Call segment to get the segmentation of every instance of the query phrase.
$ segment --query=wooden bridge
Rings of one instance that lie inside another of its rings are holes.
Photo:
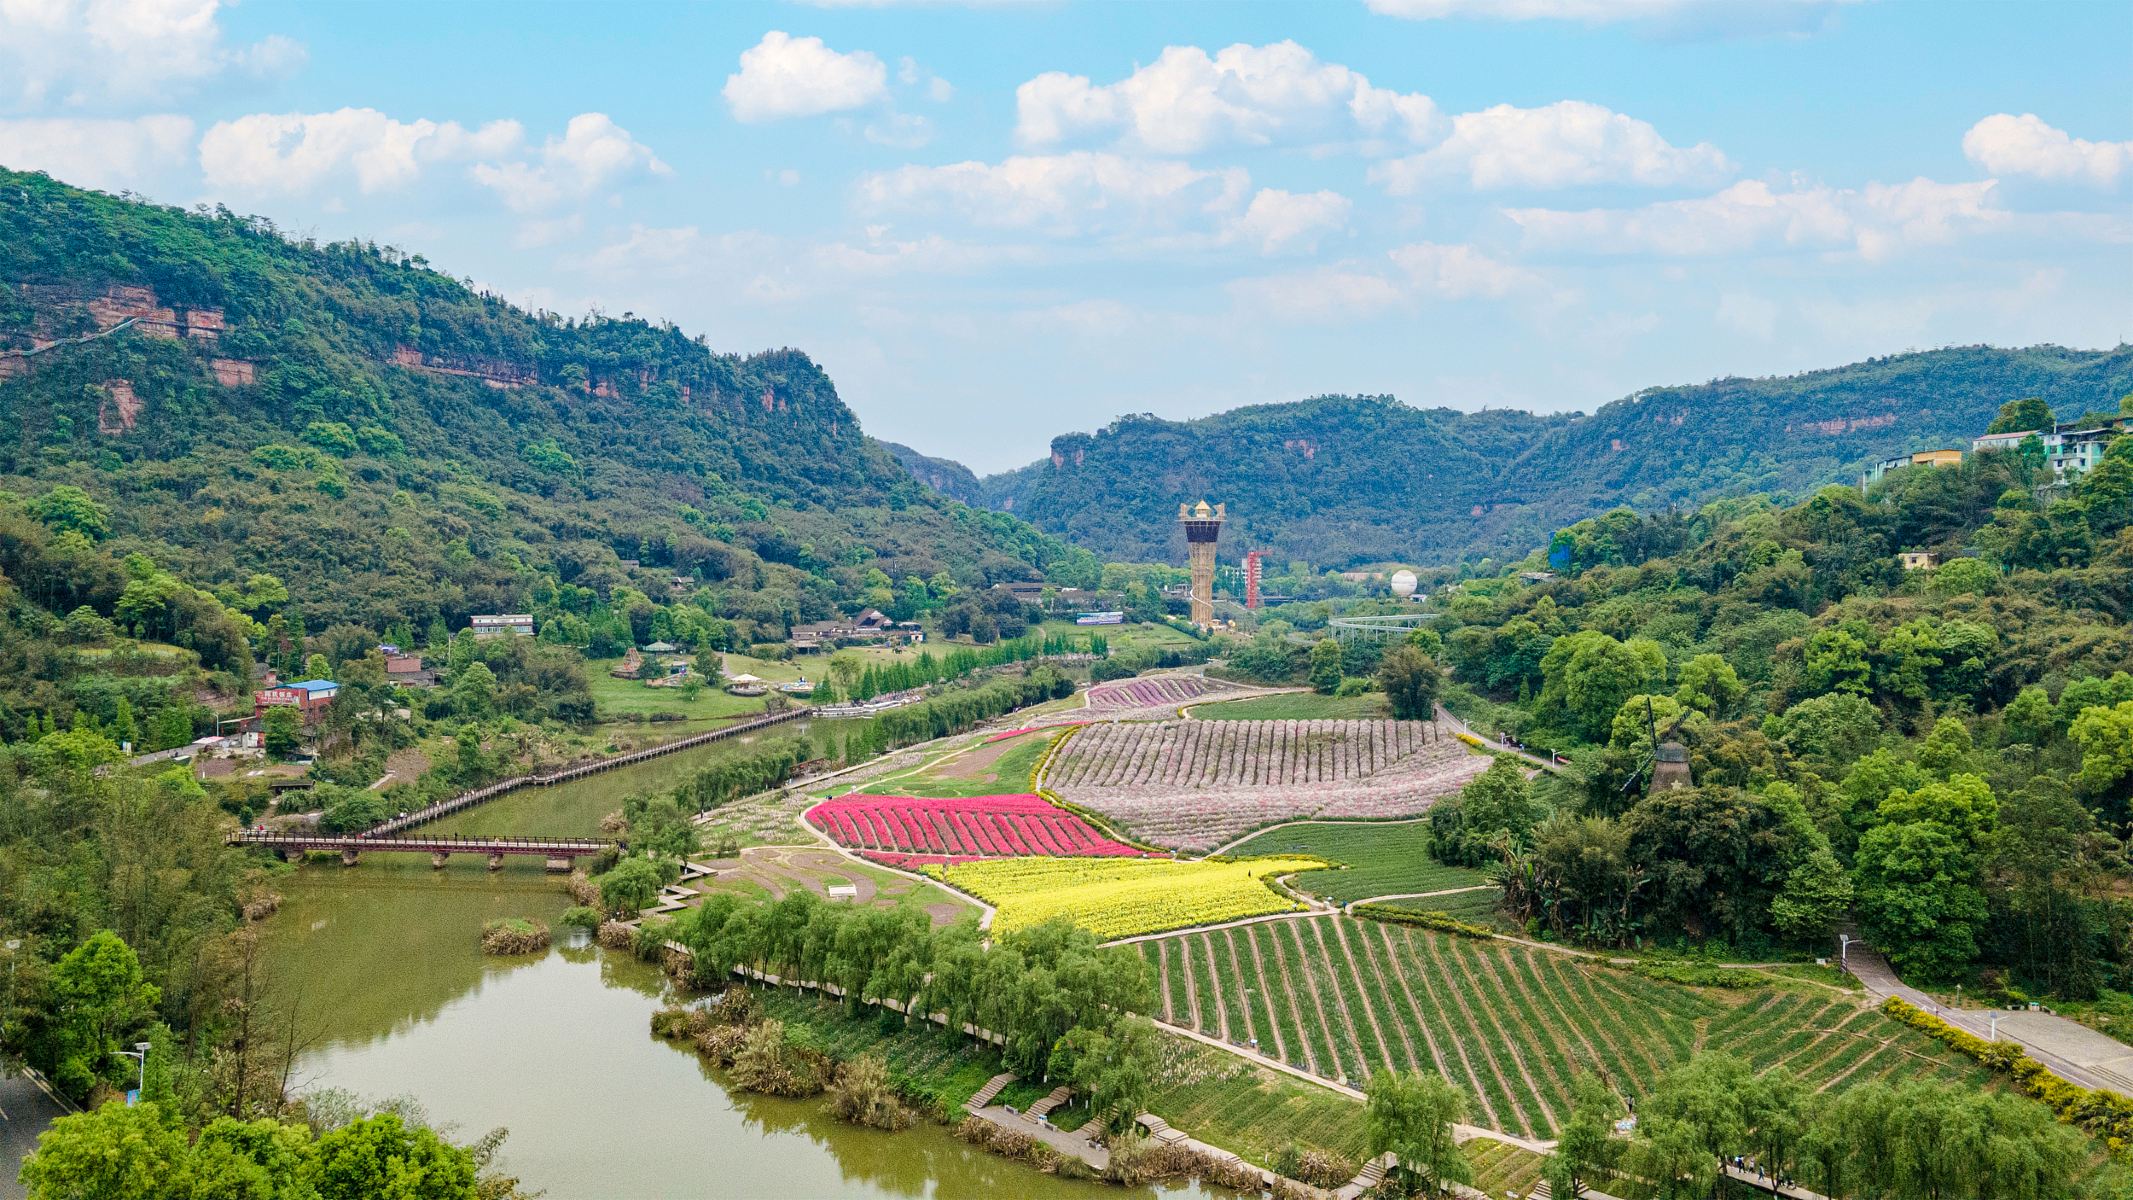
[[[372,834],[333,834],[247,829],[228,834],[226,844],[274,848],[286,861],[312,851],[339,851],[343,865],[356,865],[362,852],[429,853],[434,867],[442,868],[452,853],[486,854],[490,870],[500,869],[506,855],[543,855],[548,871],[560,873],[571,870],[577,858],[598,854],[619,844],[599,839],[524,837],[489,837],[444,835],[395,837]]]
[[[413,812],[382,821],[367,831],[370,836],[392,834],[430,822],[522,788],[551,786],[719,741],[742,736],[815,714],[813,709],[798,706],[787,712],[703,733],[634,752],[613,756],[539,775],[518,776],[460,794]]]

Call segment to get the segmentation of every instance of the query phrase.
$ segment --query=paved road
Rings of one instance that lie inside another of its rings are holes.
[[[2133,1050],[2068,1019],[2047,1013],[1999,1012],[1998,1037],[2019,1043],[2028,1055],[2070,1083],[2093,1090],[2128,1091],[2128,1064],[2133,1062]],[[1982,1038],[1993,1038],[1992,1010],[1949,1008],[1928,994],[1904,984],[1878,953],[1854,940],[1846,953],[1845,966],[1878,999],[1894,995],[1950,1024]]]
[[[0,1077],[0,1200],[22,1200],[26,1193],[17,1180],[18,1165],[35,1148],[37,1137],[51,1122],[64,1114],[64,1110],[24,1075],[6,1074]]]

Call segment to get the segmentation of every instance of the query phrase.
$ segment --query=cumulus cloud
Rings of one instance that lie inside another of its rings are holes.
[[[1703,142],[1688,148],[1673,146],[1648,123],[1588,102],[1567,100],[1537,108],[1520,108],[1507,104],[1453,117],[1450,136],[1427,151],[1377,164],[1370,177],[1398,196],[1418,193],[1433,179],[1465,177],[1475,189],[1546,188],[1596,184],[1656,186],[1714,182],[1732,173],[1733,163],[1715,147]]]
[[[506,204],[518,211],[538,211],[569,200],[584,198],[621,179],[638,174],[672,175],[671,168],[604,113],[584,113],[570,119],[562,138],[548,138],[536,155],[506,163],[477,163],[471,170],[472,178],[499,194]]]
[[[1224,226],[1226,239],[1258,247],[1262,253],[1272,254],[1291,249],[1312,250],[1324,235],[1345,229],[1353,205],[1345,196],[1326,190],[1303,194],[1268,188],[1256,193],[1244,211]]]
[[[1399,93],[1373,86],[1365,76],[1342,65],[1324,62],[1292,40],[1261,46],[1234,44],[1212,55],[1197,46],[1168,46],[1155,62],[1114,83],[1097,84],[1085,76],[1048,71],[1017,88],[1017,139],[1030,146],[1048,146],[1074,138],[1118,136],[1128,146],[1160,154],[1188,154],[1225,144],[1262,145],[1326,140],[1361,135],[1421,140],[1435,132],[1439,119],[1435,104],[1425,95]]]
[[[1707,197],[1658,203],[1637,208],[1570,211],[1533,208],[1505,210],[1531,248],[1606,254],[1651,254],[1686,257],[1748,254],[1776,250],[1849,250],[1876,260],[1909,246],[1945,243],[1963,234],[2001,225],[2009,216],[1994,200],[1995,181],[1948,184],[1920,178],[1902,184],[1870,184],[1860,190],[1800,185],[1781,191],[1762,181],[1744,181]]]
[[[517,121],[499,120],[472,129],[452,121],[402,121],[370,108],[348,108],[322,113],[254,114],[215,124],[199,140],[199,164],[209,187],[250,194],[300,194],[350,184],[366,195],[410,186],[433,166],[467,164],[469,175],[515,210],[532,212],[587,196],[631,174],[671,174],[666,164],[603,113],[583,113],[570,120],[561,136],[548,138],[536,149],[525,146],[525,132]]]
[[[1300,194],[1272,188],[1252,190],[1248,173],[1239,168],[1203,169],[1180,160],[1142,158],[1108,152],[1080,151],[1065,154],[1014,156],[995,164],[972,161],[934,167],[908,166],[863,177],[858,188],[858,205],[871,215],[945,218],[973,226],[1057,238],[1106,239],[1138,250],[1186,252],[1241,245],[1267,255],[1314,249],[1323,237],[1346,228],[1353,205],[1346,197],[1328,190]],[[868,231],[878,240],[889,235],[884,224]]]
[[[303,193],[351,176],[360,191],[370,193],[401,187],[415,180],[429,164],[504,154],[520,141],[524,133],[516,121],[495,121],[473,130],[456,123],[420,119],[405,123],[371,108],[344,108],[320,113],[254,114],[215,124],[201,138],[199,153],[202,172],[211,187],[254,193]]]
[[[985,227],[1032,230],[1060,236],[1122,232],[1152,224],[1172,224],[1192,214],[1227,211],[1242,201],[1249,179],[1241,169],[1207,170],[1178,161],[1131,158],[1115,154],[1083,151],[1059,155],[1014,156],[995,164],[973,161],[936,166],[911,165],[862,177],[857,190],[861,207],[874,212],[948,215]]]
[[[1518,293],[1545,290],[1546,282],[1537,272],[1495,259],[1467,245],[1421,242],[1390,251],[1390,260],[1416,288],[1443,299],[1502,299]]]
[[[1627,23],[1653,27],[1672,34],[1745,34],[1809,32],[1824,25],[1835,10],[1858,0],[1365,0],[1369,9],[1382,15],[1415,20],[1469,18],[1506,21],[1559,20],[1593,25]]]
[[[1334,265],[1239,280],[1229,286],[1232,299],[1242,306],[1287,319],[1314,321],[1364,318],[1433,301],[1514,300],[1546,306],[1556,306],[1568,297],[1537,272],[1495,258],[1469,245],[1422,242],[1394,248],[1379,262],[1353,260]]]
[[[2074,181],[2109,188],[2133,162],[2133,141],[2093,141],[2076,138],[2031,114],[2015,116],[2001,112],[1978,121],[1965,135],[1961,144],[1967,158],[1996,175],[2026,176],[2051,181]]]
[[[750,123],[847,111],[868,107],[887,99],[887,67],[877,56],[865,51],[843,53],[830,49],[819,37],[795,37],[774,29],[740,56],[740,71],[728,77],[722,93],[735,119]]]
[[[0,0],[0,103],[32,108],[55,104],[76,107],[158,98],[232,70],[252,74],[280,74],[303,62],[304,48],[285,37],[273,36],[247,46],[226,46],[219,20],[222,0]]]
[[[0,163],[16,169],[41,170],[71,184],[113,190],[137,186],[155,172],[183,165],[190,156],[194,124],[187,116],[156,115],[130,119],[59,118],[0,120]]]

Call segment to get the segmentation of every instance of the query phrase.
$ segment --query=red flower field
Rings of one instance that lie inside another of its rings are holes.
[[[1108,838],[1082,818],[1031,794],[949,799],[848,795],[819,803],[806,811],[805,819],[846,848],[880,858],[890,865],[907,866],[990,857],[1031,856],[1141,856],[1146,852]]]

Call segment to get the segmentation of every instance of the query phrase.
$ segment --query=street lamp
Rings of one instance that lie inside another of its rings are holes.
[[[15,994],[15,975],[17,960],[17,954],[23,943],[21,938],[10,938],[4,944],[9,956],[9,974],[7,999],[4,1019],[0,1019],[0,1031],[4,1031],[5,1026],[12,1023],[12,1012]]]
[[[140,1062],[139,1077],[135,1094],[137,1099],[145,1089],[145,1067],[147,1053],[151,1047],[152,1043],[146,1041],[135,1043],[135,1049],[131,1051],[123,1050],[115,1051],[122,1056],[134,1057]]]
[[[1848,966],[1848,946],[1852,938],[1847,934],[1840,933],[1840,966]]]

